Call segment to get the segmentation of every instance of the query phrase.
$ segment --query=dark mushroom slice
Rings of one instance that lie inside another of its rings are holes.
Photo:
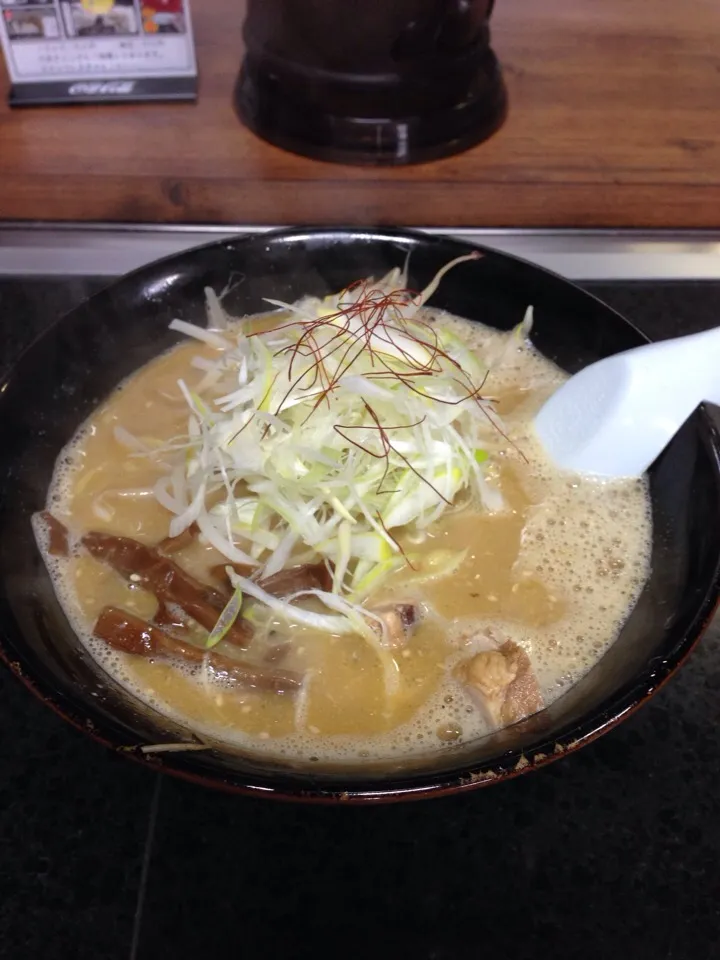
[[[544,702],[528,656],[515,642],[508,640],[495,650],[480,652],[459,667],[459,677],[476,696],[492,724],[499,727],[513,724],[542,709]]]
[[[251,664],[224,656],[214,651],[205,651],[174,637],[162,629],[116,607],[105,607],[101,612],[93,630],[94,636],[118,650],[137,656],[176,659],[200,665],[205,659],[218,678],[236,683],[246,688],[269,691],[280,694],[292,694],[302,687],[303,678],[299,674],[289,671],[281,671]]]
[[[168,629],[175,635],[179,633],[186,634],[190,629],[190,625],[183,615],[173,610],[165,601],[160,600],[153,619],[154,624],[163,628]]]
[[[271,595],[278,598],[283,598],[299,592],[313,589],[327,591],[332,590],[332,575],[325,563],[319,562],[312,564],[302,564],[282,570],[270,576],[257,580],[257,585]],[[221,564],[213,568],[212,573],[214,577],[223,578],[227,584],[227,577],[226,566],[231,567],[237,574],[248,578],[252,576],[253,569],[234,564]]]
[[[289,596],[295,593],[314,589],[328,592],[332,590],[332,575],[324,561],[313,564],[303,564],[282,570],[268,577],[263,578],[258,581],[258,586],[273,596],[280,598]]]
[[[282,662],[288,655],[292,646],[291,642],[285,641],[286,642],[276,643],[268,648],[262,658],[264,663],[274,664]]]
[[[133,539],[96,532],[90,532],[83,537],[81,542],[91,555],[109,565],[124,577],[154,593],[158,600],[166,604],[175,604],[208,631],[212,630],[227,602],[228,596],[198,581],[167,557]],[[252,637],[253,631],[251,625],[239,618],[226,633],[224,639],[241,648],[246,648]]]
[[[67,557],[70,551],[69,542],[69,532],[67,527],[49,511],[45,510],[36,515],[44,524],[48,533],[48,551],[51,556],[62,557]]]
[[[188,547],[194,543],[200,532],[198,525],[193,522],[189,527],[177,536],[173,537],[168,536],[158,543],[156,549],[160,552],[166,554],[172,554]]]
[[[236,563],[231,563],[227,561],[223,563],[214,565],[209,571],[213,581],[222,586],[222,589],[228,589],[230,582],[227,572],[227,567],[232,568],[237,575],[250,578],[256,573],[258,568]]]

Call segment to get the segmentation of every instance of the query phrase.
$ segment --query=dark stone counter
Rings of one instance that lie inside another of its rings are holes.
[[[460,960],[464,958],[618,960],[706,960],[720,956],[720,638],[713,628],[680,673],[647,705],[606,737],[558,763],[505,784],[458,797],[383,808],[311,808],[219,795],[153,774],[113,756],[65,725],[0,668],[0,958],[11,960],[160,960],[171,958],[413,957],[417,960]],[[720,321],[720,283],[625,284],[590,287],[654,338],[707,328]],[[50,321],[101,284],[97,281],[0,281],[0,368],[5,366]]]

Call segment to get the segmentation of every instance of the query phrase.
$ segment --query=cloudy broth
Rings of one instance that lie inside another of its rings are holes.
[[[408,642],[390,652],[398,680],[390,694],[376,650],[359,636],[331,636],[306,626],[272,623],[252,638],[242,660],[265,665],[281,658],[282,668],[304,677],[300,693],[283,696],[217,680],[201,665],[125,654],[93,638],[93,625],[105,607],[113,606],[151,622],[159,609],[155,595],[86,552],[75,549],[67,558],[47,557],[58,595],[79,636],[100,665],[134,695],[194,731],[240,749],[290,758],[334,763],[429,754],[486,735],[494,726],[458,671],[469,658],[508,639],[528,655],[544,704],[548,704],[586,673],[614,641],[648,575],[651,529],[648,492],[644,481],[600,482],[560,474],[544,459],[531,434],[532,415],[566,376],[528,345],[519,343],[507,353],[507,334],[437,312],[425,311],[428,322],[449,328],[482,356],[505,349],[505,360],[488,378],[483,391],[494,398],[504,433],[487,468],[487,482],[502,493],[504,508],[492,514],[460,502],[433,524],[423,542],[411,542],[398,533],[403,550],[415,557],[465,554],[451,571],[424,578],[407,566],[390,574],[371,598],[373,604],[413,602],[423,613]],[[168,536],[170,515],[150,493],[168,466],[150,457],[131,454],[116,434],[118,425],[149,446],[181,437],[187,430],[187,408],[176,382],[195,384],[203,378],[192,358],[213,356],[212,348],[192,342],[179,345],[132,375],[93,415],[60,456],[47,506],[72,531],[94,531],[128,537],[152,547]],[[200,537],[173,554],[173,561],[208,584],[223,557]],[[237,652],[223,641],[219,648],[231,659]]]

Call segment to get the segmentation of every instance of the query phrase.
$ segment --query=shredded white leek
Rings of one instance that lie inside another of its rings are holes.
[[[284,311],[270,330],[253,329],[249,322],[230,322],[217,296],[207,290],[209,329],[175,319],[171,327],[214,350],[193,363],[203,376],[198,389],[179,383],[190,414],[183,460],[153,488],[158,501],[174,515],[169,530],[175,537],[195,521],[206,539],[230,561],[254,565],[266,576],[279,571],[302,555],[324,560],[333,568],[333,593],[315,592],[315,600],[333,612],[320,613],[269,595],[250,578],[230,577],[238,589],[286,620],[336,634],[361,633],[382,652],[383,644],[360,602],[406,560],[397,539],[418,542],[460,495],[491,512],[502,507],[501,497],[485,478],[486,461],[503,443],[493,405],[479,393],[488,368],[448,327],[433,324],[418,311],[436,289],[445,271],[473,255],[446,264],[420,295],[405,290],[406,268],[393,270],[381,281],[365,281],[324,299],[307,298],[295,304],[269,300]],[[515,332],[521,339],[528,334],[532,319],[531,309]],[[443,558],[438,569],[454,570],[458,555]],[[133,436],[117,436],[127,447],[142,447]]]

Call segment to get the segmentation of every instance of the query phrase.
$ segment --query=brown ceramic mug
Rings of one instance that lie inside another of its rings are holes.
[[[262,138],[291,151],[327,160],[369,164],[403,164],[423,161],[458,152],[488,137],[502,124],[506,109],[506,95],[498,63],[490,47],[489,20],[494,0],[249,0],[244,30],[246,53],[236,91],[236,102],[242,120]]]

